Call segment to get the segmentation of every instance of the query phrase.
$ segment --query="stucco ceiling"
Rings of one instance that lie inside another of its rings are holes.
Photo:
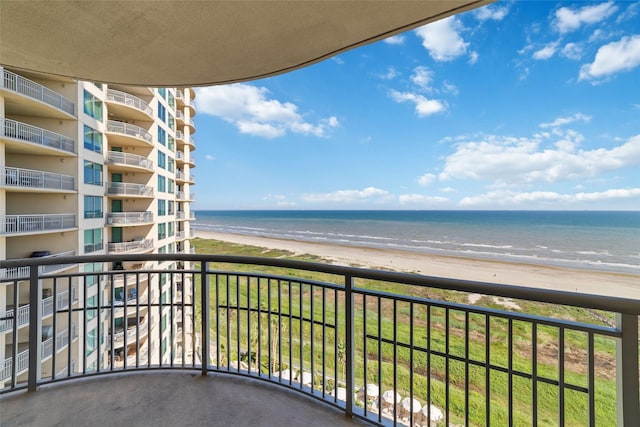
[[[153,86],[191,86],[228,83],[256,79],[293,70],[333,56],[343,51],[387,37],[460,12],[486,4],[493,0],[373,1],[182,1],[27,1],[1,0],[0,5],[0,64],[85,80]]]

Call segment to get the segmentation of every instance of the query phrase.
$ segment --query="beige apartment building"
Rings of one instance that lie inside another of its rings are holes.
[[[152,88],[94,83],[0,67],[0,259],[48,256],[192,252],[190,247],[193,193],[194,107],[195,92],[190,88]],[[179,318],[157,307],[147,308],[141,303],[163,300],[190,288],[180,280],[162,275],[127,275],[82,276],[60,281],[42,279],[41,377],[48,377],[101,369],[112,360],[124,364],[124,357],[137,357],[140,363],[162,363],[180,352],[172,347],[186,344],[167,337],[168,331],[182,327]],[[27,267],[0,269],[0,389],[16,369],[18,383],[25,380],[28,366],[29,314],[29,271]],[[72,264],[47,266],[45,272],[90,272],[168,268],[176,263],[116,263]],[[106,316],[88,308],[105,303],[124,306]],[[115,348],[112,356],[106,348]],[[154,327],[142,328],[147,322]]]

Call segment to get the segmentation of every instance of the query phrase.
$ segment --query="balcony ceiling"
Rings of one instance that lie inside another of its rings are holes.
[[[344,51],[379,40],[442,18],[487,4],[494,0],[374,1],[370,0],[326,1],[183,1],[141,2],[119,1],[98,2],[49,0],[24,2],[0,1],[0,64],[87,80],[149,86],[192,86],[230,83],[261,78],[297,69],[331,57]]]

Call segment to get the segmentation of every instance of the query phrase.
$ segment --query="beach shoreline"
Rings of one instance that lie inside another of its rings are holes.
[[[384,249],[327,243],[310,242],[240,234],[222,233],[210,231],[196,230],[195,235],[199,238],[252,246],[289,251],[297,255],[308,254],[321,257],[334,264],[375,269],[387,269],[404,272],[412,272],[424,275],[502,284],[626,298],[640,299],[640,276],[631,274],[584,269],[576,269],[547,265],[517,263],[460,256],[438,255],[393,249]]]

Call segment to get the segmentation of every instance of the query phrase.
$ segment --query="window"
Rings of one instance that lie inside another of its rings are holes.
[[[102,150],[102,133],[84,124],[84,147],[89,150],[100,153]]]
[[[170,172],[174,172],[174,160],[171,158],[169,158],[168,161],[168,171]]]
[[[158,200],[158,214],[159,216],[163,216],[166,215],[166,201],[164,200]]]
[[[175,254],[175,245],[176,244],[172,243],[168,245],[168,252],[173,254],[174,252]]]
[[[166,88],[158,88],[157,90],[159,95],[164,99],[166,99]]]
[[[86,336],[86,356],[88,356],[96,350],[97,346],[97,339],[96,328],[89,330]]]
[[[175,119],[172,114],[169,114],[168,117],[168,124],[169,128],[173,131],[175,131]]]
[[[167,316],[165,313],[162,317],[161,322],[161,331],[164,332],[167,328]]]
[[[84,267],[84,271],[87,272],[98,272],[103,271],[103,264],[101,263],[87,263]],[[98,276],[96,275],[87,275],[86,277],[86,281],[87,287],[90,287],[98,283]]]
[[[160,224],[158,224],[158,239],[161,240],[166,238],[166,224],[162,223]]]
[[[159,248],[158,253],[161,254],[165,254],[166,252],[166,246],[163,246]]]
[[[174,193],[174,189],[175,183],[174,185],[174,180],[170,179],[168,179],[168,192],[172,194]]]
[[[87,184],[98,185],[102,185],[102,175],[103,167],[101,164],[97,164],[89,161],[84,161],[84,183]]]
[[[168,236],[170,237],[174,236],[174,222],[169,222],[168,225]]]
[[[158,109],[157,114],[158,118],[164,122],[166,122],[166,108],[159,100],[158,102]]]
[[[160,151],[158,151],[158,166],[164,169],[166,169],[167,165],[166,164],[166,154]]]
[[[103,198],[100,196],[88,196],[84,195],[84,219],[103,218]]]
[[[172,201],[168,201],[168,215],[173,215],[174,213],[174,202]]]
[[[170,92],[168,94],[168,103],[171,108],[175,108],[175,99],[174,95]]]
[[[161,145],[165,146],[166,144],[166,133],[165,129],[159,126],[158,127],[158,141]]]
[[[87,253],[98,251],[103,249],[103,228],[98,228],[96,229],[89,229],[84,231],[84,252]]]
[[[85,90],[84,93],[84,112],[88,115],[102,122],[103,116],[103,103],[94,96]]]
[[[165,338],[163,338],[161,342],[162,349],[161,350],[162,355],[164,355],[167,351],[167,339]]]
[[[158,192],[166,192],[166,179],[164,176],[160,175],[158,175]]]
[[[176,151],[175,150],[175,141],[173,137],[172,136],[168,136],[168,149],[172,152]]]
[[[87,321],[91,320],[97,316],[97,309],[95,309],[97,306],[97,297],[95,294],[94,296],[87,298]]]

